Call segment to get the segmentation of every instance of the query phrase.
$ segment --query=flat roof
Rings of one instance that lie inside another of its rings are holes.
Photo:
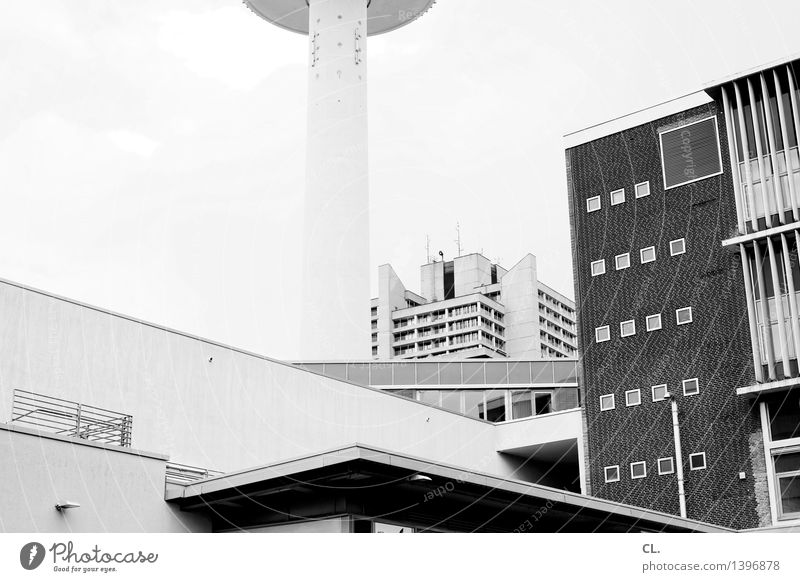
[[[732,532],[728,528],[518,480],[506,479],[487,474],[363,445],[357,443],[349,446],[198,481],[190,484],[169,486],[165,495],[167,501],[179,503],[183,510],[219,510],[226,507],[242,511],[254,502],[263,509],[275,509],[265,500],[267,496],[297,490],[314,500],[313,490],[320,492],[340,491],[355,495],[373,495],[380,499],[392,497],[384,494],[387,487],[396,489],[399,493],[413,493],[421,502],[427,491],[435,490],[442,483],[450,483],[448,504],[460,495],[466,508],[490,510],[502,516],[503,524],[497,523],[492,531],[518,527],[516,509],[525,512],[529,506],[551,506],[554,522],[549,522],[548,527],[557,526],[565,517],[569,521],[563,528],[596,530],[609,528],[636,531],[644,529],[660,531],[713,532]],[[382,475],[387,479],[370,482],[366,476],[349,476],[343,469],[347,464],[355,473],[366,463],[374,475]],[[407,514],[421,520],[427,510],[435,514],[436,508],[432,503]],[[468,529],[472,522],[462,514],[463,526]],[[508,506],[502,507],[503,500],[507,500]]]

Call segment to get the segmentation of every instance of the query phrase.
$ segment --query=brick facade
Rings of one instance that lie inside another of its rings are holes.
[[[589,472],[593,495],[670,513],[679,514],[677,474],[658,475],[657,459],[675,456],[670,401],[652,401],[651,386],[666,384],[678,403],[688,517],[734,528],[758,527],[763,521],[763,500],[756,500],[755,478],[761,476],[763,460],[751,460],[751,439],[760,437],[759,410],[735,394],[735,388],[753,383],[754,376],[741,262],[738,255],[722,248],[721,242],[736,230],[736,213],[722,109],[714,102],[566,150],[583,388],[588,434]],[[659,132],[714,115],[718,120],[724,172],[720,175],[664,191],[659,146]],[[698,452],[706,453],[707,469],[689,470],[689,455]],[[693,323],[677,326],[676,309],[692,306]],[[682,380],[699,378],[699,395],[683,396]],[[646,332],[645,316],[661,313],[662,330]],[[630,463],[646,461],[647,477],[631,479]],[[626,407],[625,391],[641,388],[641,405]],[[605,483],[604,466],[620,466],[620,482]],[[615,271],[614,256],[630,251],[630,268]],[[595,343],[595,327],[610,325],[611,341]],[[600,395],[615,394],[616,409],[600,412]],[[636,320],[636,335],[620,337],[620,321]],[[656,261],[641,265],[639,250],[655,245]],[[670,256],[670,241],[685,238],[686,254]],[[606,260],[606,273],[592,278],[590,263],[600,259]],[[651,195],[636,199],[634,185],[648,180]],[[609,192],[625,188],[625,203],[612,206]],[[588,213],[585,199],[600,195],[602,209]]]

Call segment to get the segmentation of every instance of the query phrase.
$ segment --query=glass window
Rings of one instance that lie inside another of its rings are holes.
[[[600,397],[600,405],[601,411],[611,410],[615,408],[615,398],[613,394],[608,394]]]
[[[377,386],[392,385],[392,364],[381,363],[379,364],[370,364],[370,384],[373,386]]]
[[[548,393],[534,393],[534,411],[535,415],[539,415],[548,414],[552,412],[552,394]]]
[[[508,365],[504,362],[488,362],[485,364],[486,384],[508,384]]]
[[[440,406],[440,391],[436,390],[423,390],[419,392],[419,401],[428,404],[436,406]]]
[[[631,472],[631,479],[638,479],[645,478],[647,473],[646,468],[646,462],[635,462],[630,464]]]
[[[635,326],[635,320],[625,321],[620,323],[620,329],[621,337],[626,337],[630,336],[635,335],[636,331]]]
[[[687,307],[676,310],[676,319],[678,325],[682,325],[690,323],[693,321],[692,311],[692,307]]]
[[[665,384],[660,385],[652,386],[651,391],[652,389],[652,399],[654,402],[664,400],[668,397],[667,385]]]
[[[416,365],[412,363],[393,363],[394,371],[394,378],[393,385],[416,385],[416,380],[415,376],[416,372]]]
[[[506,391],[502,390],[491,390],[486,392],[486,409],[485,420],[492,422],[502,422],[506,420],[506,406],[505,401]]]
[[[635,197],[640,198],[645,197],[650,195],[650,185],[649,180],[635,185]]]
[[[440,364],[439,372],[440,376],[440,384],[445,385],[459,385],[462,383],[461,378],[461,363],[457,362],[453,362],[449,363],[444,363]]]
[[[769,416],[771,437],[773,441],[781,440],[800,437],[800,398],[797,393],[789,391],[785,393],[783,398],[773,400],[768,403],[768,412]]]
[[[674,464],[672,456],[671,457],[658,459],[658,474],[661,475],[671,474],[674,473]]]
[[[643,264],[653,262],[656,260],[656,254],[655,247],[651,246],[652,247],[647,247],[640,250],[640,262]]]
[[[640,389],[633,389],[635,390],[626,391],[626,406],[636,406],[641,404],[641,393]]]
[[[532,382],[535,384],[550,384],[554,381],[553,372],[553,362],[531,362],[531,370]]]
[[[684,396],[689,396],[699,394],[699,382],[697,378],[686,380],[683,381],[683,392]]]
[[[690,464],[690,470],[699,470],[706,469],[706,456],[704,452],[691,454],[689,458]]]
[[[800,517],[800,452],[793,452],[776,455],[774,458],[776,477],[776,483],[780,497],[779,514],[780,518],[796,518]]]
[[[618,482],[620,479],[619,470],[619,466],[609,466],[604,468],[605,483]]]
[[[479,363],[466,362],[462,363],[463,384],[486,384],[484,377],[484,371],[483,364]]]
[[[552,364],[554,372],[554,382],[559,383],[577,383],[577,362],[553,362]]]
[[[342,364],[328,363],[324,365],[324,371],[325,375],[335,378],[343,380],[347,380],[347,364]]]
[[[417,363],[417,383],[421,385],[435,385],[439,383],[438,374],[438,364],[430,363]]]
[[[600,196],[597,196],[586,199],[587,212],[591,213],[601,209],[601,201]]]
[[[459,413],[462,412],[461,401],[462,400],[460,391],[452,390],[454,391],[442,391],[441,400],[441,405],[444,409]]]
[[[605,342],[610,340],[610,326],[603,326],[595,329],[596,337],[596,342],[598,343]]]
[[[648,332],[654,331],[662,329],[662,321],[661,314],[654,314],[646,317],[646,327]]]
[[[676,240],[670,241],[670,252],[671,256],[674,256],[686,253],[686,248],[685,239],[681,238]]]
[[[324,374],[324,364],[300,364],[297,366],[309,371],[314,372],[320,374]]]
[[[464,392],[465,409],[465,414],[473,418],[483,418],[482,414],[484,407],[484,395],[483,391],[478,391],[470,390]]]
[[[621,204],[625,202],[625,193],[624,189],[621,189],[610,192],[611,206]]]
[[[387,390],[387,392],[413,400],[416,400],[416,390]]]
[[[620,270],[628,268],[630,265],[630,253],[625,253],[615,256],[615,264],[616,270]]]
[[[606,272],[605,262],[604,258],[591,263],[591,273],[592,277],[601,275]]]
[[[516,384],[527,384],[531,382],[531,366],[529,362],[509,362],[509,383]]]
[[[512,419],[516,419],[525,418],[533,416],[532,396],[531,391],[528,390],[524,391],[511,391]]]

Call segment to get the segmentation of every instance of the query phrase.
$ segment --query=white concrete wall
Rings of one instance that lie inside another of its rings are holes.
[[[393,355],[392,341],[393,331],[392,313],[397,309],[407,308],[406,295],[406,290],[402,282],[396,274],[391,265],[386,264],[379,267],[378,285],[379,289],[378,306],[378,357],[382,359],[391,359]]]
[[[297,368],[30,290],[4,281],[0,286],[0,420],[9,421],[14,387],[133,414],[133,447],[168,454],[172,461],[224,471],[241,469],[358,443],[471,469],[479,458],[485,472],[503,475],[513,469],[495,453],[492,433],[494,426],[395,396],[316,375]]]
[[[505,326],[506,352],[510,357],[522,359],[541,359],[536,259],[533,255],[528,254],[504,275],[501,280],[502,288],[501,292],[502,302],[505,306]]]
[[[421,295],[431,302],[436,301],[444,300],[444,262],[436,262],[421,266],[420,271],[420,283]]]
[[[184,513],[164,501],[165,459],[157,457],[130,453],[116,447],[105,448],[17,431],[0,424],[0,458],[2,469],[0,481],[0,532],[165,532],[211,532],[210,523],[198,515]],[[54,505],[66,501],[78,502],[82,507],[57,512]]]
[[[491,261],[479,254],[472,254],[455,258],[454,265],[455,293],[456,297],[473,293],[481,286],[491,284]]]

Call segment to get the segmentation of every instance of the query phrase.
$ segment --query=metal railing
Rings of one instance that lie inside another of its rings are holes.
[[[183,485],[211,477],[222,475],[223,473],[218,471],[214,471],[209,469],[174,463],[168,463],[166,467],[166,483],[170,484]]]
[[[131,447],[133,416],[80,403],[17,389],[13,391],[12,423],[28,425],[64,436],[75,437],[95,442],[123,447]]]

